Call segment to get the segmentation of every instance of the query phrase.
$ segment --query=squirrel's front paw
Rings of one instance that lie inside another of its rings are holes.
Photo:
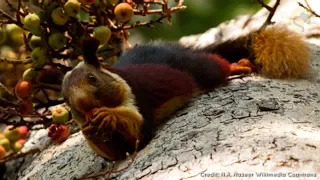
[[[111,137],[111,134],[115,131],[117,122],[117,117],[114,113],[110,108],[102,107],[97,110],[97,111],[93,113],[92,117],[86,121],[87,122],[83,124],[82,129],[83,133],[89,137],[95,136],[99,136],[100,138],[104,138],[104,140],[109,140],[107,139]]]

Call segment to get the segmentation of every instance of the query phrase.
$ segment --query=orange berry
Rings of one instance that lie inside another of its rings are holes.
[[[26,81],[22,81],[18,83],[17,84],[15,88],[15,93],[18,98],[23,99],[29,98],[32,94],[32,84],[30,82]]]
[[[132,6],[127,3],[121,3],[117,5],[114,10],[114,13],[116,17],[119,21],[124,21],[122,22],[128,21],[133,17],[134,13]]]
[[[3,159],[6,155],[6,151],[4,147],[0,146],[0,159]]]

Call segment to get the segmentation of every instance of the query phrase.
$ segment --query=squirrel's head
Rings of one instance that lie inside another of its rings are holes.
[[[78,122],[81,124],[85,121],[85,113],[94,108],[103,107],[101,106],[110,107],[116,107],[124,103],[126,94],[126,89],[122,78],[115,74],[102,67],[97,57],[96,52],[99,45],[99,41],[94,38],[89,37],[83,39],[82,44],[83,54],[84,58],[84,62],[80,62],[75,68],[67,73],[64,77],[62,85],[62,93],[65,99],[66,104],[70,107],[73,112],[78,114],[76,115],[82,117],[76,117]]]

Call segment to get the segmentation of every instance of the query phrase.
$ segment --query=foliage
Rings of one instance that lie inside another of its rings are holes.
[[[169,6],[168,0],[67,0],[5,0],[6,10],[0,9],[0,22],[1,26],[0,37],[1,54],[0,61],[0,124],[9,125],[11,131],[16,132],[17,127],[25,127],[30,130],[41,128],[48,128],[48,135],[54,143],[60,143],[67,139],[70,133],[69,126],[74,125],[69,109],[64,105],[64,101],[60,93],[62,80],[65,74],[83,60],[81,42],[84,37],[92,36],[99,40],[100,44],[98,51],[99,61],[108,65],[113,64],[124,48],[130,48],[128,41],[131,29],[143,26],[154,28],[153,23],[161,23],[165,19],[171,23],[172,13],[186,9],[182,1],[175,0],[173,6]],[[0,151],[0,163],[16,158],[17,149],[22,149],[19,143],[16,148],[7,148],[5,153]],[[146,21],[134,21],[135,17],[140,16],[147,17],[151,15],[157,15]],[[19,139],[15,138],[8,146],[14,146]],[[8,140],[12,135],[3,137]],[[13,137],[19,137],[19,132]]]

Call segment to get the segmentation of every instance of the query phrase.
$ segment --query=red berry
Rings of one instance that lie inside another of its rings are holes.
[[[23,100],[20,105],[20,113],[23,115],[29,115],[33,113],[33,105],[31,101],[27,100]]]
[[[21,135],[21,138],[24,138],[22,139],[26,138],[26,137],[28,133],[28,127],[26,126],[19,126],[21,127],[17,127],[17,128]]]
[[[90,119],[94,113],[98,110],[98,108],[94,108],[92,109],[86,113],[86,119],[87,121],[90,120]]]
[[[68,138],[69,134],[69,130],[67,126],[65,125],[56,124],[52,124],[49,128],[48,131],[48,135],[52,140],[55,143],[60,143],[64,141]]]

